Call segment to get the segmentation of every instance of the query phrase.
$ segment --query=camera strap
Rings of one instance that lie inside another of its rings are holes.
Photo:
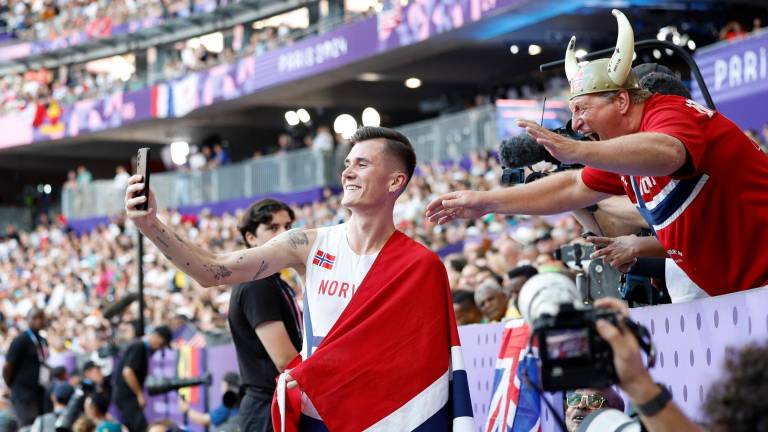
[[[626,326],[633,334],[637,340],[640,347],[647,355],[647,368],[649,369],[654,367],[656,362],[657,353],[655,345],[653,344],[649,330],[645,327],[628,318],[624,318],[624,323]]]

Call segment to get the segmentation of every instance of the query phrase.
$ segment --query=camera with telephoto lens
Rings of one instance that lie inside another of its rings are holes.
[[[557,172],[584,167],[577,164],[564,164],[555,158],[540,144],[526,133],[503,140],[499,148],[499,158],[502,169],[502,174],[500,182],[502,186],[509,186],[526,183],[530,183],[548,175],[553,172]],[[562,136],[576,140],[584,141],[589,139],[572,129],[570,120],[564,126],[549,130]],[[549,162],[555,166],[554,170],[543,172],[535,171],[525,176],[525,168],[540,162]]]
[[[194,386],[203,385],[209,386],[212,381],[211,373],[207,373],[201,377],[193,378],[173,378],[169,379],[153,378],[148,382],[147,387],[148,395],[153,396],[163,394],[183,388]]]
[[[79,386],[75,390],[66,407],[56,420],[54,425],[56,432],[67,432],[72,431],[72,428],[75,422],[82,414],[84,410],[85,399],[91,394],[96,391],[96,385],[90,379],[83,379]]]
[[[574,283],[567,276],[557,273],[544,273],[533,277],[525,283],[518,297],[519,310],[532,330],[532,337],[538,341],[538,347],[542,388],[546,391],[568,390],[582,388],[603,388],[618,382],[613,360],[613,352],[610,346],[597,332],[595,324],[600,319],[606,320],[617,326],[620,322],[634,334],[643,350],[648,354],[650,368],[655,361],[655,351],[646,328],[607,309],[597,308],[584,304]]]

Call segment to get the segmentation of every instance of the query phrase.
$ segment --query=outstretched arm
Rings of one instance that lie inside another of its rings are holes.
[[[580,169],[553,174],[529,184],[484,192],[462,191],[449,193],[435,199],[428,205],[426,215],[432,222],[445,223],[457,218],[476,218],[488,213],[542,215],[554,214],[581,208],[594,204],[611,195],[590,189],[582,182]]]
[[[674,174],[684,166],[687,156],[686,149],[682,142],[673,136],[661,133],[647,132],[635,133],[601,141],[583,142],[564,137],[548,130],[531,121],[521,120],[516,124],[523,128],[540,144],[544,146],[555,158],[564,163],[576,163],[624,175],[643,176],[666,176]]]
[[[262,246],[234,252],[215,254],[190,241],[184,239],[156,217],[156,201],[150,189],[148,210],[144,211],[136,210],[136,206],[144,201],[144,197],[133,197],[144,188],[140,176],[132,176],[126,192],[126,212],[143,234],[154,243],[166,257],[177,267],[189,275],[205,287],[244,282],[264,278],[286,267],[304,264],[315,235],[315,230],[294,229],[277,236]]]

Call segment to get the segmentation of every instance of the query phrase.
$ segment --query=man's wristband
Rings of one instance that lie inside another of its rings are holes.
[[[672,395],[663,384],[656,383],[661,390],[659,394],[647,402],[636,407],[637,411],[642,415],[648,417],[653,416],[660,412],[672,399]]]

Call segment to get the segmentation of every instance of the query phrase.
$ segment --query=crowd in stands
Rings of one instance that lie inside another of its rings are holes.
[[[166,18],[185,17],[194,13],[209,12],[216,8],[219,3],[232,3],[236,0],[224,2],[213,0],[169,0],[163,1],[149,0],[10,0],[0,7],[0,21],[4,21],[6,32],[19,39],[26,40],[50,40],[74,35],[84,31],[90,37],[100,37],[109,36],[113,26],[149,18]]]

